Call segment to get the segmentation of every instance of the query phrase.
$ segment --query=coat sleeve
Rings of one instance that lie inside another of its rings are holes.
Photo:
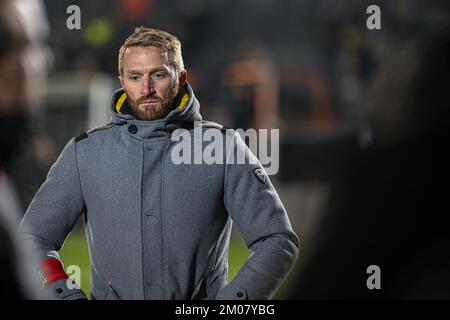
[[[238,134],[234,134],[235,147],[236,154],[245,154],[245,164],[234,164],[228,153],[225,169],[224,204],[238,231],[250,251],[250,257],[232,281],[218,292],[216,299],[269,299],[281,284],[294,264],[298,254],[299,241],[297,236],[292,229],[287,213],[277,193],[259,161],[250,151]]]
[[[49,259],[59,259],[58,251],[60,250],[66,238],[73,228],[78,218],[85,207],[78,173],[75,138],[69,141],[56,161],[49,170],[46,180],[35,195],[18,228],[19,237],[29,250],[33,252],[39,262]],[[66,294],[73,297],[72,292],[66,292],[64,289],[61,296],[56,298],[66,298]],[[40,266],[36,266],[38,270]]]

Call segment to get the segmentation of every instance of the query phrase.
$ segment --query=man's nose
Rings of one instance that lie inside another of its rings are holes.
[[[146,96],[154,94],[156,92],[152,83],[150,80],[146,80],[148,81],[144,81],[142,86],[141,89],[141,95]]]

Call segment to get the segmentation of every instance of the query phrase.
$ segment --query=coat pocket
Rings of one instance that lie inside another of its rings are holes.
[[[209,272],[198,284],[193,292],[192,297],[191,295],[191,300],[210,300],[214,299],[218,291],[226,285],[227,281],[227,272],[226,268],[222,268]]]
[[[113,287],[111,284],[112,283],[108,281],[108,282],[106,285],[106,291],[105,295],[104,300],[121,300],[120,297],[117,292]]]
[[[220,290],[227,285],[227,269],[228,268],[224,267],[219,269],[211,275],[208,279],[206,288],[209,299],[215,299],[215,298]]]
[[[114,288],[111,283],[111,281],[107,280],[98,274],[95,269],[93,269],[91,281],[92,286],[91,289],[92,294],[96,299],[101,300],[120,300],[120,296]]]
[[[190,300],[203,300],[208,298],[207,289],[206,290],[207,282],[207,277],[203,277],[197,285],[192,294]]]

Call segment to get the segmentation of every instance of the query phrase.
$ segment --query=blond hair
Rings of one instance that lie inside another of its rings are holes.
[[[177,37],[167,32],[157,29],[147,28],[142,26],[136,28],[133,34],[129,36],[121,47],[119,51],[118,67],[119,75],[123,75],[123,67],[124,55],[127,48],[132,47],[147,47],[152,46],[157,47],[168,53],[169,62],[174,68],[177,74],[184,71],[184,66],[181,48],[181,43]]]

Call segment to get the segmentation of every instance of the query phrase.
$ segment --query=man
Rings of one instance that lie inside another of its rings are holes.
[[[269,179],[264,175],[259,161],[248,161],[244,164],[175,164],[171,155],[176,144],[171,137],[182,129],[194,135],[195,130],[212,130],[224,137],[231,135],[219,125],[201,120],[199,103],[187,81],[187,73],[184,68],[179,39],[164,31],[140,27],[125,42],[119,52],[119,78],[123,88],[114,93],[111,109],[111,123],[83,134],[69,142],[49,172],[47,179],[34,198],[20,226],[21,234],[32,242],[43,258],[41,272],[48,288],[61,298],[82,298],[82,291],[66,288],[65,275],[58,258],[57,253],[80,214],[84,215],[91,262],[91,292],[94,299],[269,299],[292,267],[298,253],[298,238],[292,230],[287,214]],[[231,228],[231,218],[252,254],[232,282],[227,284],[227,258]],[[256,160],[236,134],[232,136],[238,149],[250,160]]]
[[[39,1],[13,1],[1,0],[0,5],[0,56],[0,272],[2,279],[0,286],[0,299],[29,299],[38,297],[35,290],[36,286],[31,277],[27,277],[27,267],[33,263],[23,246],[18,242],[13,231],[18,225],[20,214],[20,206],[16,198],[12,183],[8,178],[9,169],[15,154],[23,144],[23,138],[26,132],[27,123],[32,103],[31,98],[37,97],[30,95],[30,77],[40,76],[45,71],[38,68],[30,70],[29,65],[41,61],[35,56],[29,60],[23,59],[37,44],[43,48],[45,42],[43,38],[34,37],[36,32],[47,26],[45,18],[34,12],[34,17],[28,17],[21,14],[21,9],[40,9],[42,5]],[[29,28],[31,23],[35,29]],[[34,49],[35,54],[41,52]]]

